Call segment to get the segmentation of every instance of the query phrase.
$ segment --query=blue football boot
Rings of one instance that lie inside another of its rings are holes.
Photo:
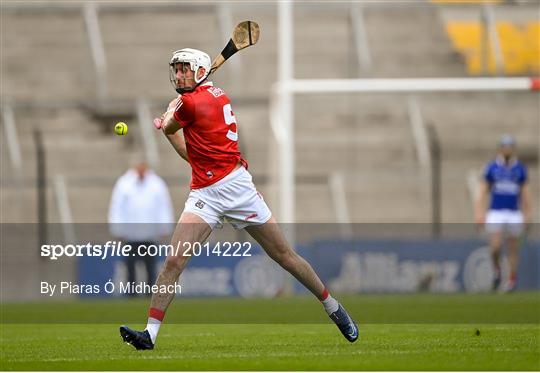
[[[333,313],[329,316],[334,322],[337,326],[345,338],[350,342],[355,342],[358,338],[359,333],[358,328],[356,324],[346,311],[340,303],[338,310]]]
[[[123,341],[133,346],[138,350],[151,350],[154,348],[154,344],[152,342],[150,335],[147,330],[139,331],[133,330],[126,326],[121,326],[119,330],[120,330],[120,334],[123,339]]]

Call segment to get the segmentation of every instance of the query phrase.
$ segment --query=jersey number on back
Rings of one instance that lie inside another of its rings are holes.
[[[229,126],[233,124],[235,125],[234,128],[236,131],[236,119],[233,113],[232,108],[230,104],[227,104],[223,106],[223,110],[225,123]],[[226,137],[231,140],[234,141],[238,141],[238,133],[229,129],[227,134]]]

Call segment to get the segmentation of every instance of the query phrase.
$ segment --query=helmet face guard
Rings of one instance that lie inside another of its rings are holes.
[[[174,52],[169,64],[169,77],[172,84],[177,93],[182,94],[191,91],[200,85],[209,75],[211,64],[210,57],[205,53],[201,51],[189,48],[185,48]],[[179,63],[189,64],[190,68],[194,74],[195,87],[187,89],[185,88],[179,88],[177,82],[175,65]],[[205,68],[205,74],[199,78],[197,78],[197,73],[200,67]]]
[[[175,64],[171,64],[169,67],[169,79],[171,83],[171,84],[176,91],[177,93],[182,94],[192,91],[198,85],[197,83],[195,87],[189,88],[181,88],[178,86],[178,82],[176,76],[176,71]],[[193,70],[191,67],[189,69]],[[181,62],[176,62],[179,63],[183,63]]]

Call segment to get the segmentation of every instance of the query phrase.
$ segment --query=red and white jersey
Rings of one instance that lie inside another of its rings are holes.
[[[222,89],[215,87],[210,82],[197,87],[194,91],[182,95],[174,112],[174,117],[184,131],[188,157],[192,170],[191,189],[199,189],[215,183],[229,174],[240,161],[247,169],[247,162],[243,159],[238,147],[238,136],[236,119],[231,108],[230,101]]]

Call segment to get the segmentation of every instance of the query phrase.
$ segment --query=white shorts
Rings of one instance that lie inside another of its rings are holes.
[[[519,236],[523,231],[523,224],[524,220],[521,211],[509,210],[488,210],[486,217],[486,230],[488,233],[507,232],[513,236]]]
[[[221,228],[225,219],[232,224],[235,229],[242,229],[251,225],[259,225],[267,222],[271,217],[271,212],[260,193],[258,193],[252,181],[252,176],[244,167],[240,167],[221,180],[207,187],[191,190],[185,205],[184,212],[189,212],[197,215],[210,225],[212,229]]]

